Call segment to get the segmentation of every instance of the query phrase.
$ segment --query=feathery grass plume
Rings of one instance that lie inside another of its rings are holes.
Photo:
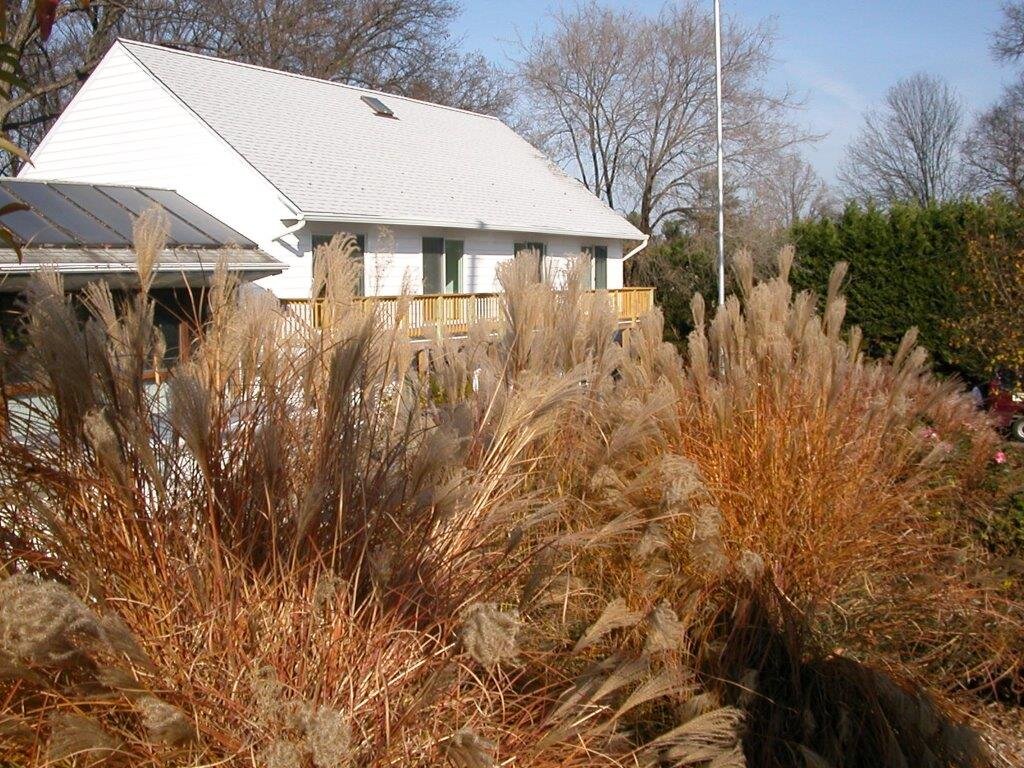
[[[351,309],[361,271],[360,263],[362,259],[355,236],[345,234],[340,234],[332,237],[328,243],[318,247],[315,262],[313,295],[322,297],[338,314],[331,317],[325,317],[325,324],[329,325],[344,316],[347,311]]]
[[[325,708],[318,708],[306,723],[305,730],[306,744],[315,768],[343,768],[351,763],[351,730],[347,717],[341,713]]]
[[[514,661],[519,653],[517,638],[521,625],[518,610],[503,611],[494,603],[478,603],[469,606],[463,613],[459,630],[459,637],[464,649],[473,659],[486,668],[494,667],[504,661]]]
[[[681,650],[686,640],[686,628],[670,605],[666,602],[660,602],[653,610],[648,617],[648,630],[644,646],[644,654],[650,654]]]
[[[212,470],[210,463],[212,457],[209,444],[214,423],[215,408],[214,393],[198,367],[185,364],[179,367],[174,378],[168,383],[169,421],[190,451],[191,455],[203,472],[209,474]]]
[[[138,697],[134,704],[139,713],[148,738],[152,742],[176,747],[193,742],[196,738],[196,731],[192,720],[180,709],[152,695]]]
[[[94,346],[81,324],[69,297],[65,295],[63,279],[53,270],[43,269],[36,280],[29,282],[25,292],[25,334],[28,342],[22,361],[28,382],[53,398],[52,408],[42,418],[51,424],[64,445],[76,445],[81,434],[80,426],[83,415],[98,405],[93,386],[95,359],[89,353]],[[27,423],[24,428],[31,435],[37,430]]]
[[[664,668],[636,687],[616,710],[615,718],[619,719],[631,711],[651,702],[676,699],[687,695],[693,692],[694,688],[691,670],[681,669]]]
[[[153,206],[142,212],[133,224],[133,247],[136,257],[136,267],[140,282],[141,291],[146,294],[151,288],[160,257],[166,246],[170,230],[170,218],[161,206]]]
[[[83,424],[86,439],[96,455],[98,461],[103,462],[105,470],[118,475],[127,480],[126,469],[123,465],[123,457],[115,434],[101,409],[97,409],[86,413]]]
[[[0,751],[5,749],[14,754],[32,744],[36,737],[36,729],[25,718],[13,715],[0,716]],[[4,679],[2,673],[0,673],[0,680]]]
[[[63,585],[26,575],[15,575],[0,581],[0,647],[16,659],[43,665],[67,663],[83,655],[88,647],[106,641],[105,633],[98,617]]]
[[[286,706],[285,688],[279,679],[275,670],[269,666],[263,666],[249,671],[246,682],[247,687],[254,704],[254,714],[260,722],[266,724],[276,720],[280,717]]]
[[[312,604],[314,612],[321,612],[333,607],[339,596],[347,591],[348,583],[336,574],[330,572],[320,576],[316,583],[313,593]]]
[[[682,456],[667,454],[661,459],[661,469],[664,479],[664,493],[663,498],[666,509],[670,511],[681,512],[686,511],[685,506],[697,492],[701,491],[704,487],[698,467],[692,462]]]
[[[614,468],[607,465],[601,465],[594,473],[589,483],[589,487],[595,494],[607,496],[616,494],[622,491],[625,487]]]
[[[713,691],[704,690],[686,698],[675,708],[679,723],[687,723],[703,715],[722,708],[722,701],[720,696]]]
[[[765,570],[765,564],[763,558],[759,555],[749,550],[743,550],[740,555],[735,564],[737,571],[743,579],[749,582],[754,582],[761,578]]]
[[[497,746],[492,742],[479,736],[472,730],[468,728],[462,728],[442,741],[442,747],[445,757],[457,768],[490,768],[497,764],[493,754]]]
[[[701,506],[693,516],[693,526],[692,539],[690,545],[690,554],[694,563],[703,571],[712,576],[719,574],[728,566],[728,559],[725,553],[722,537],[723,516],[716,506],[706,504]]]
[[[46,759],[52,762],[76,765],[97,766],[111,763],[113,758],[117,756],[121,745],[117,739],[105,731],[97,721],[84,715],[69,713],[53,715],[50,725],[50,738],[47,746]]]
[[[732,707],[724,707],[700,715],[655,739],[644,747],[641,765],[653,766],[666,764],[678,766],[701,765],[713,765],[725,768],[743,768],[747,765],[741,746],[744,715],[742,711]]]
[[[623,598],[616,598],[605,606],[601,614],[595,622],[589,626],[573,648],[573,653],[578,653],[597,642],[608,633],[616,629],[631,627],[638,623],[644,616],[643,612],[631,611]]]
[[[257,765],[261,768],[303,768],[305,764],[305,757],[304,752],[300,746],[290,741],[282,739],[276,739],[269,744],[259,753]]]
[[[631,553],[634,558],[640,561],[644,561],[656,553],[668,549],[670,544],[666,527],[661,523],[655,521],[647,524],[633,548]]]
[[[546,732],[534,747],[539,751],[561,743],[576,739],[597,744],[594,740],[598,735],[606,736],[616,719],[615,708],[608,706],[608,701],[617,696],[621,698],[624,690],[650,678],[650,662],[644,658],[622,659],[616,654],[589,666],[559,697],[558,705],[545,720]]]

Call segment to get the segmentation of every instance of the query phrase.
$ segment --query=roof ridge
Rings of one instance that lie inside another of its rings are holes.
[[[448,110],[495,121],[504,124],[502,120],[495,116],[394,93],[311,76],[211,55],[199,53],[170,46],[118,37],[116,42],[126,46],[135,46],[153,49],[165,52],[234,66],[333,86],[372,95],[398,99],[416,104]]]

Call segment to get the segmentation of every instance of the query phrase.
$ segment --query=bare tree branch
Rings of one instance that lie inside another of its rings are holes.
[[[994,32],[992,47],[993,53],[998,60],[1015,61],[1024,56],[1024,0],[1013,0],[1002,5],[1003,18],[1001,26]]]
[[[1019,83],[1006,91],[998,102],[980,115],[970,130],[964,143],[963,153],[972,187],[982,191],[1000,191],[1007,194],[1019,203],[1024,203],[1024,84]]]
[[[860,133],[848,147],[846,157],[840,169],[839,178],[853,196],[887,203],[902,200],[911,200],[924,205],[958,196],[964,190],[960,157],[962,110],[957,95],[943,80],[926,74],[916,74],[899,82],[887,91],[882,107],[868,112]]]
[[[668,3],[654,19],[592,3],[554,16],[553,30],[522,45],[521,75],[525,83],[532,121],[557,159],[575,168],[584,184],[611,205],[626,202],[642,230],[649,231],[691,205],[697,178],[714,163],[714,61],[713,30],[705,9],[692,2],[677,6]],[[727,25],[723,60],[725,113],[726,154],[734,184],[743,185],[749,168],[807,138],[785,120],[795,101],[790,93],[772,94],[761,83],[770,61],[774,30],[767,24],[748,28],[736,22]]]

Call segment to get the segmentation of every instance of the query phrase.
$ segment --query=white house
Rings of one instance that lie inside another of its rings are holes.
[[[364,252],[363,292],[368,295],[394,295],[406,288],[418,293],[483,293],[496,291],[495,266],[525,247],[542,251],[549,265],[585,250],[594,255],[593,288],[621,288],[624,261],[647,242],[642,233],[496,118],[412,99],[123,39],[115,43],[37,149],[19,178],[159,187],[175,191],[243,235],[287,266],[282,273],[258,281],[284,300],[310,298],[313,248],[339,231],[356,235]]]

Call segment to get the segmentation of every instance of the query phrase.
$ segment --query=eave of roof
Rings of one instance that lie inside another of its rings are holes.
[[[32,274],[48,269],[63,273],[85,273],[96,274],[133,272],[137,270],[137,257],[131,249],[31,248],[24,249],[20,262],[16,253],[10,248],[0,249],[0,274]],[[222,260],[229,271],[262,272],[265,276],[282,272],[285,265],[258,250],[246,249],[227,249],[205,250],[180,248],[163,250],[154,267],[154,271],[166,273],[195,272],[213,272]]]
[[[352,223],[391,226],[407,226],[517,233],[531,234],[531,233],[573,237],[590,237],[617,240],[640,240],[644,236],[638,232],[588,230],[547,227],[524,228],[513,223],[477,221],[446,221],[434,219],[377,217],[356,213],[342,213],[315,211],[304,212],[299,213],[300,218],[310,222],[339,223]]]

